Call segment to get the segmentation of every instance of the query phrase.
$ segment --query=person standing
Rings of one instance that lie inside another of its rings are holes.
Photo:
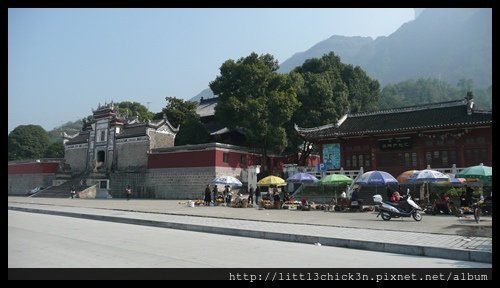
[[[71,188],[70,193],[71,199],[73,199],[76,193],[76,189],[74,185],[72,185]]]
[[[259,186],[257,186],[255,190],[255,203],[258,204],[259,204],[259,198],[260,200],[261,192]]]
[[[211,200],[211,193],[209,184],[206,185],[208,186],[206,186],[204,194],[205,206],[210,206]]]
[[[215,184],[213,190],[212,189],[213,194],[214,204],[216,204],[217,197],[218,195],[218,191],[217,184]]]
[[[223,193],[225,199],[226,205],[227,206],[229,206],[231,201],[231,193],[229,187],[231,186],[226,185],[224,190]]]
[[[254,189],[252,185],[250,185],[248,192],[249,196],[248,200],[250,204],[253,204],[253,201]]]
[[[473,189],[473,188],[467,185],[465,187],[465,201],[467,206],[472,206]]]
[[[132,193],[132,189],[130,185],[127,185],[126,192],[127,201],[128,200],[130,200]]]

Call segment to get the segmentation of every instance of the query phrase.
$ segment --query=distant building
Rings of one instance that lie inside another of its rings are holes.
[[[142,170],[147,168],[147,155],[152,149],[170,147],[174,146],[175,137],[179,129],[172,126],[166,118],[156,121],[148,121],[140,122],[137,116],[130,118],[119,116],[114,106],[110,103],[100,106],[94,111],[92,120],[84,124],[82,131],[74,135],[64,135],[65,157],[66,164],[70,166],[72,172],[85,171]]]
[[[216,121],[215,116],[215,108],[218,102],[218,97],[209,98],[205,99],[202,97],[198,106],[196,112],[200,117],[201,122],[204,124],[210,134],[210,142],[216,142],[230,144],[235,145],[244,146],[246,141],[245,130],[244,128],[229,129]]]
[[[166,118],[156,121],[141,121],[136,117],[126,117],[119,114],[111,102],[99,107],[93,113],[91,120],[83,124],[82,131],[74,135],[64,135],[65,155],[64,160],[49,161],[44,160],[40,163],[35,161],[9,162],[9,195],[24,195],[31,189],[37,186],[49,187],[34,197],[69,197],[68,191],[72,185],[78,185],[82,181],[86,183],[85,188],[94,189],[94,195],[98,198],[112,197],[117,198],[124,197],[124,188],[131,184],[135,198],[188,199],[201,198],[206,184],[216,177],[224,175],[239,178],[245,185],[249,183],[255,186],[261,158],[260,151],[245,147],[217,142],[193,145],[174,146],[175,137],[181,127],[173,127]],[[283,173],[284,164],[297,161],[298,154],[285,156],[269,155],[266,170],[275,175]],[[212,126],[214,130],[211,135],[216,139],[222,139],[229,142],[240,142],[242,134],[236,131],[230,131],[226,128]],[[214,100],[204,112],[203,107],[198,110],[207,125],[214,125]],[[319,157],[311,156],[307,164],[313,166],[319,162]]]
[[[344,115],[338,122],[323,126],[311,128],[296,127],[296,131],[304,139],[320,145],[322,153],[322,162],[328,165],[328,169],[358,169],[363,166],[364,171],[375,170],[384,170],[396,176],[407,170],[416,169],[424,169],[429,165],[433,168],[468,167],[482,163],[492,166],[492,111],[481,111],[474,109],[473,95],[469,93],[465,100],[452,101],[370,112]]]

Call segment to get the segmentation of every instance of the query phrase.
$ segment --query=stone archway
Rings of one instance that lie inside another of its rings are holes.
[[[105,151],[98,151],[97,156],[97,162],[101,162],[104,163],[105,161]]]

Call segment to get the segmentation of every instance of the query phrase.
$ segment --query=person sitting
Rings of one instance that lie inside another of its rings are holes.
[[[309,205],[307,199],[306,198],[302,198],[301,201],[302,206],[305,206]]]
[[[443,212],[444,214],[448,214],[450,213],[449,202],[449,196],[444,192],[440,194],[440,197],[438,201],[436,201],[436,208],[435,206],[436,212]]]
[[[460,196],[460,207],[463,207],[461,208],[469,206],[468,203],[467,199],[466,198],[466,194],[464,191]]]
[[[359,187],[355,187],[352,193],[351,194],[351,202],[358,201],[359,199],[358,200]]]
[[[359,193],[360,189],[358,185],[357,188],[356,186],[351,194],[351,197],[350,208],[356,207],[357,210],[358,208],[361,212],[363,206],[362,201],[363,200],[359,199]]]
[[[466,186],[465,189],[465,201],[467,206],[472,206],[473,200],[472,202],[473,194],[474,190],[470,186]]]
[[[393,203],[398,203],[400,201],[401,197],[398,191],[394,191],[391,195],[389,199],[390,202]]]

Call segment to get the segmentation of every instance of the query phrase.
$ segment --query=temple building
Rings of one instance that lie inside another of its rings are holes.
[[[337,123],[311,128],[295,127],[299,135],[305,140],[316,144],[321,147],[322,156],[321,161],[327,170],[349,169],[380,170],[386,171],[396,176],[405,171],[413,169],[439,168],[464,167],[482,164],[492,166],[492,111],[481,111],[474,108],[473,95],[469,92],[464,100],[452,101],[370,112],[344,115]]]
[[[107,172],[119,170],[142,170],[147,168],[148,153],[153,149],[170,147],[174,146],[175,137],[179,129],[172,126],[166,118],[160,120],[140,122],[137,116],[129,119],[118,115],[113,103],[98,106],[93,113],[91,121],[85,122],[81,132],[71,136],[64,133],[65,155],[65,163],[74,172],[87,171],[96,172],[100,171]]]

